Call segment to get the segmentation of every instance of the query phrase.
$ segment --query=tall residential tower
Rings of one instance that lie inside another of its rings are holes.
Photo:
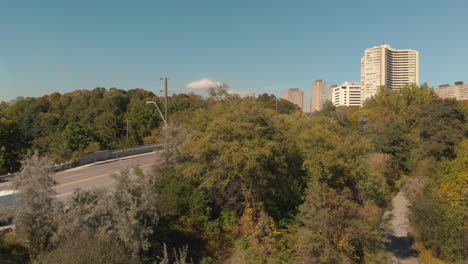
[[[409,84],[419,84],[419,52],[416,50],[398,50],[390,47],[390,45],[380,45],[365,50],[365,54],[361,60],[361,73],[362,95],[362,100],[364,101],[376,94],[381,86],[385,86],[391,89],[397,89]]]
[[[302,112],[303,110],[304,112],[305,96],[304,91],[302,91],[298,88],[291,88],[287,91],[284,91],[283,94],[283,98],[299,106]]]
[[[316,80],[312,86],[311,95],[311,103],[310,110],[311,114],[313,112],[322,110],[323,106],[325,103],[327,99],[327,91],[326,86],[327,88],[327,84],[325,81],[321,80]]]

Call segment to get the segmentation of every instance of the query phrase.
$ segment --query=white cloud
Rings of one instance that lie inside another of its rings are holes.
[[[231,89],[230,89],[229,85],[223,82],[218,82],[207,78],[203,78],[203,79],[193,81],[187,84],[186,87],[187,90],[192,90],[193,92],[201,94],[206,95],[209,89],[212,88],[225,88],[227,93],[231,95],[237,95],[243,98],[244,97],[257,97],[265,92],[251,91],[235,91]]]
[[[225,87],[227,85],[221,82],[218,82],[205,78],[199,80],[193,81],[186,85],[186,88],[189,89],[203,89],[203,90],[211,88]]]

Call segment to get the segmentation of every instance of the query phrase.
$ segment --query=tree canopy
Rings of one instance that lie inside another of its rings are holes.
[[[173,95],[169,100],[170,122],[162,128],[162,120],[155,107],[145,101],[161,102],[161,98],[141,89],[129,90],[96,88],[92,91],[80,90],[63,95],[55,93],[41,98],[28,98],[1,108],[0,117],[0,164],[5,172],[14,168],[27,149],[36,149],[41,154],[57,160],[70,160],[96,150],[144,143],[150,139],[167,141],[169,145],[163,162],[145,173],[136,168],[124,171],[114,177],[115,183],[112,190],[76,191],[65,207],[53,201],[50,178],[41,158],[34,156],[23,163],[23,176],[18,179],[22,208],[13,220],[18,226],[23,238],[10,239],[26,252],[37,263],[58,263],[71,251],[83,257],[72,258],[77,264],[82,259],[92,259],[100,255],[105,263],[188,263],[190,259],[195,263],[382,263],[389,261],[382,237],[382,216],[396,192],[404,188],[412,204],[410,218],[414,237],[420,250],[431,252],[432,257],[455,263],[466,261],[466,193],[468,183],[466,103],[437,98],[426,85],[405,87],[399,90],[382,89],[361,108],[327,106],[324,110],[311,114],[302,113],[291,103],[267,94],[254,98],[243,98],[229,94],[224,90],[213,90],[211,98],[202,98],[193,94]],[[0,252],[17,248],[0,243]],[[126,140],[127,122],[129,135]]]

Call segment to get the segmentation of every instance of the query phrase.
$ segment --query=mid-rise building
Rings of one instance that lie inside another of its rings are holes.
[[[454,85],[444,84],[446,85],[441,85],[437,88],[434,88],[434,92],[440,97],[445,99],[448,98],[453,98],[457,100],[468,100],[468,84],[464,84],[463,82],[459,81],[460,82],[455,82]]]
[[[398,50],[393,48],[388,45],[382,45],[366,49],[364,55],[361,59],[361,74],[362,96],[363,101],[364,101],[375,95],[379,90],[381,86],[385,86],[391,89],[398,89],[406,85],[411,84],[419,85],[419,51],[410,49],[402,50]]]
[[[342,85],[332,88],[333,91],[332,100],[333,105],[338,106],[358,106],[358,107],[362,106],[362,93],[361,84],[356,82],[344,82]]]
[[[304,91],[302,91],[298,88],[291,88],[288,90],[283,92],[283,98],[299,106],[302,112],[303,110],[304,112],[305,96]]]
[[[312,86],[311,93],[311,101],[310,112],[313,112],[322,110],[323,106],[325,103],[327,99],[327,91],[326,86],[327,88],[327,84],[325,81],[321,80],[316,80]]]

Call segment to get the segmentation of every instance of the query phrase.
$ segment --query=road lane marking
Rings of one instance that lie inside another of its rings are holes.
[[[68,192],[63,194],[57,195],[56,194],[55,198],[68,195],[72,194],[74,192]]]
[[[126,165],[131,165],[133,161],[131,159],[136,158],[139,158],[137,157],[133,157],[130,159],[128,159],[116,160],[112,162],[121,162],[123,163],[115,164],[119,167],[123,167],[124,169]],[[84,175],[90,173],[85,171],[86,172],[80,172],[76,174],[66,175],[65,175],[61,177],[59,175],[55,174],[61,180],[63,180],[79,176]],[[98,168],[95,170],[107,170],[107,168]],[[106,163],[98,164],[94,164],[94,166],[106,164],[110,163],[108,162]],[[82,166],[84,167],[79,170],[83,169],[92,168],[92,166],[88,167]],[[148,154],[142,154],[144,155],[149,156]],[[149,154],[153,154],[154,153],[149,153]],[[131,162],[126,162],[129,161]]]
[[[120,171],[121,170],[116,170],[109,173],[99,175],[88,178],[78,180],[66,183],[56,185],[51,188],[57,188],[73,184],[86,181],[95,179],[103,177],[108,176],[115,173]],[[152,164],[148,164],[140,166],[137,165],[140,169],[151,166],[157,163],[150,163]]]
[[[51,188],[57,188],[62,187],[68,185],[77,183],[90,180],[99,178],[113,174],[115,172],[110,172],[112,173],[103,174],[96,176],[95,176],[88,178],[78,180],[70,182],[57,185],[56,185]]]
[[[15,190],[3,190],[1,191],[0,192],[0,196],[5,196],[17,193],[17,191]]]
[[[115,162],[128,160],[135,159],[140,157],[147,156],[154,154],[156,154],[163,151],[164,150],[157,150],[159,151],[154,151],[152,152],[123,157],[110,159],[109,160],[99,161],[72,168],[62,171],[57,172],[55,175],[64,174],[62,173],[70,172],[83,169],[112,162],[116,161]]]

